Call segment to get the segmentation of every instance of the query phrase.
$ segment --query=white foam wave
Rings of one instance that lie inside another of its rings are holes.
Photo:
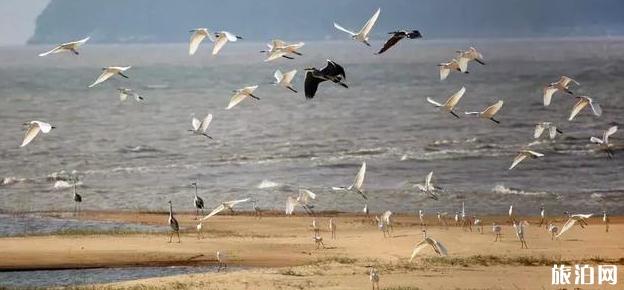
[[[262,180],[262,182],[256,187],[259,189],[273,188],[276,187],[280,186],[280,184],[276,182],[275,182],[265,179],[266,180]]]
[[[545,192],[530,192],[517,189],[515,189],[507,187],[503,184],[496,184],[492,190],[492,192],[503,194],[522,195],[529,196],[535,196],[548,195],[551,193]]]

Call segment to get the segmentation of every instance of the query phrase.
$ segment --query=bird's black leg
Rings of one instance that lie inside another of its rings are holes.
[[[121,72],[118,73],[118,74],[125,78],[130,78]]]
[[[454,116],[459,119],[460,118],[459,115],[457,115],[454,111],[450,111],[450,113]]]
[[[176,231],[178,239],[178,243],[181,243],[179,231]]]
[[[348,85],[342,82],[338,82],[338,85],[339,83],[342,87],[347,88],[348,88]]]
[[[288,57],[290,56],[283,55],[282,57],[287,59],[291,59],[291,60],[295,58],[291,57]]]
[[[557,128],[556,131],[557,132],[560,134],[563,134],[563,130],[562,132],[561,130]]]
[[[490,117],[490,120],[498,124],[500,124],[500,121],[497,120],[492,117],[491,119]]]
[[[75,55],[79,55],[79,52],[78,51],[74,49],[70,49]]]
[[[287,87],[287,88],[295,93],[298,93],[297,90],[296,90],[290,86]]]
[[[210,136],[205,133],[202,134],[202,135],[210,139],[214,139],[214,138]]]
[[[297,55],[302,56],[303,54],[299,52],[295,51],[292,51],[292,53]]]
[[[251,95],[249,96],[257,100],[260,100],[260,98],[252,94],[248,94]]]
[[[485,65],[485,62],[481,61],[483,60],[475,59],[475,61],[482,65]]]

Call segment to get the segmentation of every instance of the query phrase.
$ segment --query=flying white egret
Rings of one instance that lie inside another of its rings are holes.
[[[488,119],[498,124],[501,122],[493,118],[502,107],[503,105],[503,101],[501,100],[496,103],[486,108],[484,111],[480,112],[465,112],[466,115],[475,115],[481,118]]]
[[[586,219],[590,218],[593,214],[579,214],[571,215],[573,214],[568,214],[569,218],[567,221],[563,226],[561,230],[556,236],[558,238],[564,233],[570,229],[578,222],[581,227],[584,228],[584,225],[587,225]]]
[[[432,199],[437,200],[439,199],[439,195],[437,194],[436,190],[440,190],[443,188],[436,186],[432,183],[433,171],[432,171],[426,176],[424,185],[422,184],[417,184],[415,185],[419,190],[428,195],[428,197]]]
[[[180,230],[178,221],[177,220],[173,215],[172,202],[168,201],[170,207],[169,208],[169,214],[168,223],[171,229],[169,244],[170,242],[171,244],[174,233],[177,234],[178,238],[178,243],[181,243],[180,239],[179,230]]]
[[[301,42],[289,44],[279,39],[275,39],[269,44],[267,44],[268,50],[263,50],[259,52],[263,53],[267,53],[267,57],[264,61],[266,62],[278,59],[279,57],[290,59],[294,59],[288,54],[293,54],[301,56],[303,54],[297,50],[304,46],[304,42]]]
[[[206,132],[212,120],[213,116],[212,114],[209,114],[201,121],[194,117],[192,119],[192,129],[187,130],[191,132],[195,135],[204,136],[210,139],[213,139],[213,137],[209,136]]]
[[[87,42],[90,38],[91,37],[86,37],[86,38],[76,41],[69,42],[61,44],[49,51],[39,54],[39,56],[45,56],[50,54],[54,54],[63,52],[70,51],[76,55],[79,55],[78,48]]]
[[[569,121],[573,120],[576,115],[583,109],[588,105],[590,105],[592,111],[595,116],[600,117],[602,114],[602,110],[599,104],[595,102],[592,98],[585,96],[580,96],[576,97],[578,100],[575,104],[568,119]]]
[[[457,118],[461,118],[454,111],[455,106],[456,106],[464,94],[466,90],[463,86],[459,91],[449,97],[447,101],[443,104],[441,104],[437,102],[429,97],[428,96],[426,100],[430,103],[444,111],[451,113],[451,114]]]
[[[258,84],[254,86],[250,86],[242,88],[243,89],[233,90],[234,94],[231,98],[226,110],[229,110],[248,97],[251,97],[257,100],[261,99],[253,94],[253,92],[258,88]]]
[[[291,215],[293,212],[296,206],[301,206],[308,214],[312,215],[314,212],[312,211],[313,207],[311,204],[312,200],[316,200],[316,194],[309,190],[305,189],[300,189],[298,196],[294,198],[290,196],[287,199],[285,213],[287,215]]]
[[[370,43],[368,41],[369,37],[369,33],[370,33],[378,18],[380,13],[380,7],[373,15],[365,24],[360,31],[356,33],[345,28],[334,22],[334,27],[337,29],[347,33],[355,40],[363,43],[370,47]]]
[[[214,43],[213,52],[212,50],[212,55],[216,55],[223,47],[227,42],[235,42],[239,39],[243,38],[239,36],[226,31],[215,32],[214,38],[210,38]]]
[[[23,141],[19,147],[23,147],[27,145],[41,132],[45,134],[49,133],[51,130],[57,128],[53,126],[52,126],[48,123],[40,121],[33,121],[27,122],[22,125],[27,126],[27,128]]]
[[[564,133],[553,124],[554,123],[548,122],[541,122],[535,125],[534,138],[537,139],[541,136],[545,129],[549,129],[549,137],[550,139],[554,139],[556,137],[557,133],[562,134]]]
[[[530,150],[522,150],[518,152],[518,154],[514,159],[512,164],[509,168],[509,170],[512,170],[519,163],[529,157],[533,159],[539,158],[544,156],[544,154],[540,153]]]
[[[134,97],[134,98],[136,102],[140,102],[144,101],[144,98],[133,90],[128,88],[120,87],[118,90],[120,94],[119,96],[121,102],[125,102],[128,98],[130,96]]]
[[[123,67],[115,66],[110,66],[112,67],[108,67],[102,68],[103,72],[92,84],[87,87],[91,88],[105,81],[111,77],[115,75],[119,75],[125,78],[129,78],[122,72],[124,72],[132,67],[130,66]]]
[[[436,253],[440,256],[446,256],[448,255],[448,251],[446,247],[439,241],[427,236],[427,231],[423,229],[423,240],[417,244],[416,245],[413,250],[409,261],[411,262],[418,253],[423,249],[428,246],[430,246],[434,251]]]
[[[285,73],[282,73],[279,69],[274,72],[274,77],[276,80],[274,84],[288,89],[295,93],[298,91],[293,88],[291,83],[294,77],[297,72],[297,70],[292,70]]]
[[[440,80],[444,80],[447,78],[451,71],[456,71],[465,73],[469,73],[467,70],[467,65],[468,59],[464,58],[459,58],[461,59],[452,59],[450,62],[438,64],[440,77]]]
[[[197,28],[189,31],[194,33],[190,37],[189,51],[189,55],[194,55],[198,48],[200,43],[207,37],[212,41],[214,42],[215,40],[214,36],[211,33],[207,28]]]
[[[609,141],[609,137],[615,133],[617,132],[618,128],[617,126],[613,126],[608,129],[604,131],[602,139],[595,137],[591,136],[590,140],[592,143],[599,144],[601,148],[601,150],[607,152],[608,157],[611,158],[615,155],[612,149],[613,145]]]
[[[228,209],[232,212],[234,212],[233,207],[241,203],[242,203],[246,202],[250,200],[250,198],[245,198],[245,199],[226,201],[222,203],[211,212],[200,220],[200,221],[204,221],[213,216],[226,209]]]
[[[333,190],[343,190],[348,191],[355,192],[359,194],[366,200],[367,200],[367,196],[364,194],[363,189],[363,184],[366,172],[366,162],[363,162],[352,184],[346,187],[332,187]]]
[[[577,85],[581,85],[578,82],[569,77],[565,76],[561,76],[559,80],[556,82],[551,83],[545,86],[543,90],[543,98],[544,106],[548,106],[550,105],[553,94],[557,92],[564,92],[573,95],[573,92],[569,90],[569,87],[572,82]]]
[[[459,58],[464,58],[468,60],[469,61],[475,61],[482,65],[485,65],[484,57],[483,56],[477,49],[473,47],[469,47],[469,49],[465,51],[458,50],[457,52],[459,56]]]

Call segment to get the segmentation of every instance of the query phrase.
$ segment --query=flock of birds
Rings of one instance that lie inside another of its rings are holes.
[[[543,92],[543,106],[549,106],[555,94],[564,94],[572,96],[576,99],[569,116],[570,121],[589,106],[594,115],[601,116],[602,110],[598,103],[588,96],[576,96],[570,89],[571,85],[580,85],[576,80],[563,75],[559,80],[545,86]],[[327,81],[348,89],[345,69],[334,61],[328,59],[325,67],[321,69],[313,67],[305,68],[304,94],[307,99],[312,99],[317,93],[319,85]],[[461,115],[478,117],[496,123],[500,123],[496,116],[503,106],[504,102],[500,100],[480,111],[458,113],[456,107],[466,92],[466,87],[462,88],[442,102],[429,98],[425,100],[441,111],[446,112],[459,119]],[[206,28],[197,28],[192,30],[188,52],[191,56],[197,53],[202,42],[207,38],[213,43],[212,55],[217,55],[227,43],[239,41],[242,37],[226,31],[212,32]],[[471,61],[482,65],[486,64],[484,56],[474,46],[464,50],[458,50],[456,56],[449,61],[438,65],[440,80],[446,80],[451,72],[468,73],[468,67]],[[223,202],[208,214],[199,219],[205,207],[204,201],[198,194],[198,185],[195,181],[194,206],[196,210],[198,237],[201,238],[202,224],[211,217],[227,209],[231,211],[239,204],[252,201],[254,210],[260,218],[261,211],[256,205],[256,200],[246,198]],[[261,53],[266,54],[265,63],[282,58],[291,59],[303,55],[299,50],[304,46],[304,42],[288,43],[275,38]],[[289,196],[286,201],[285,214],[292,215],[296,207],[301,207],[307,214],[314,215],[313,202],[318,195],[309,190],[302,188],[297,196]],[[335,28],[347,34],[354,40],[370,47],[369,36],[382,10],[378,9],[357,33],[334,22]],[[368,198],[363,188],[367,162],[363,162],[352,183],[345,186],[333,187],[333,190],[351,192],[364,199],[364,213],[368,215]],[[439,241],[427,235],[423,212],[419,210],[419,218],[423,227],[423,239],[414,247],[410,260],[414,258],[423,248],[430,247],[436,253],[443,256],[448,254],[447,248]],[[552,223],[546,225],[553,238],[560,236],[578,223],[583,228],[592,214],[568,214],[568,220],[560,229]],[[26,123],[27,128],[21,147],[28,145],[41,133],[50,133],[55,127],[48,123],[34,120]],[[390,37],[376,55],[384,53],[403,39],[415,39],[423,37],[418,30],[403,30],[390,33]],[[230,110],[248,98],[260,100],[254,93],[259,85],[252,85],[234,91],[225,109]],[[132,66],[111,66],[103,68],[100,76],[87,87],[92,88],[115,76],[128,78],[126,73]],[[614,157],[613,146],[609,141],[609,137],[617,132],[617,127],[613,126],[605,131],[601,138],[592,136],[589,141],[598,144],[598,149],[606,152],[609,158]],[[213,119],[213,115],[209,114],[201,120],[192,116],[190,133],[212,139],[208,132],[209,126]],[[287,72],[276,70],[274,74],[275,81],[273,84],[298,93],[292,82],[298,70],[291,70]],[[438,200],[442,188],[433,183],[433,171],[426,176],[423,184],[417,184],[416,187],[431,199]],[[39,54],[41,56],[65,52],[70,52],[78,56],[78,49],[88,41],[89,37],[80,40],[61,44],[50,51]],[[539,139],[547,129],[550,140],[564,133],[552,122],[541,122],[535,125],[534,138]],[[459,212],[455,213],[455,224],[469,227],[476,226],[483,234],[483,225],[481,219],[467,217],[463,204],[460,216]],[[529,149],[530,144],[518,152],[508,170],[514,169],[523,160],[543,157],[545,154]],[[514,220],[513,206],[510,206],[509,215],[522,248],[528,247],[524,238],[528,222]],[[392,231],[391,212],[387,211],[381,215],[375,217],[380,230],[388,237]],[[180,243],[180,225],[174,216],[173,205],[169,200],[169,216],[168,223],[171,229],[170,242],[176,234]],[[133,97],[137,102],[144,101],[143,97],[130,88],[118,88],[122,102]],[[447,226],[448,214],[438,212],[437,217],[440,225]],[[498,224],[493,224],[492,231],[496,236],[495,241],[500,240],[502,227]],[[372,267],[370,273],[372,283],[379,282],[379,273]],[[82,198],[77,192],[74,185],[75,212]],[[336,226],[333,218],[330,222],[330,229],[334,238]],[[604,212],[603,221],[608,225],[608,218]],[[315,242],[321,237],[315,230]],[[541,216],[544,222],[544,211],[542,207]],[[316,220],[312,226],[317,229]]]

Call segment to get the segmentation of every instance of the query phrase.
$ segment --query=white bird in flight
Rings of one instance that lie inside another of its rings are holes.
[[[206,132],[212,120],[213,116],[212,114],[209,114],[201,121],[194,117],[192,119],[192,131],[191,129],[187,130],[189,131],[196,135],[203,136],[204,136],[210,139],[213,139],[213,137],[209,136]]]
[[[501,122],[493,118],[502,107],[503,105],[503,101],[501,100],[496,103],[486,108],[484,111],[480,112],[465,112],[466,115],[475,115],[482,118],[491,120],[492,121],[498,124]]]
[[[554,139],[556,137],[557,133],[562,134],[564,133],[553,124],[554,123],[548,122],[541,122],[537,124],[536,125],[534,133],[534,138],[536,139],[540,137],[546,128],[547,129],[549,130],[549,137],[550,139]]]
[[[70,51],[76,55],[79,55],[78,48],[87,42],[90,38],[91,37],[87,37],[85,38],[77,41],[69,42],[61,44],[49,51],[39,54],[39,56],[45,56],[50,54],[54,54],[63,52]]]
[[[300,55],[304,55],[297,50],[304,46],[304,42],[301,42],[290,44],[278,39],[274,39],[270,44],[267,44],[268,50],[263,50],[259,52],[263,53],[267,53],[267,58],[263,61],[267,62],[270,61],[275,60],[281,57],[288,59],[293,59],[293,57],[287,55],[290,54]]]
[[[359,194],[360,194],[366,201],[367,197],[364,193],[362,188],[365,176],[366,170],[366,162],[363,162],[352,184],[347,187],[332,187],[333,190],[342,190],[351,191],[355,192]]]
[[[239,39],[243,38],[239,36],[226,31],[219,31],[221,32],[216,32],[214,38],[210,38],[214,43],[213,52],[212,50],[212,55],[216,55],[223,47],[227,42],[235,42]]]
[[[609,137],[615,133],[617,132],[618,128],[617,126],[613,126],[608,129],[604,131],[602,139],[593,136],[589,139],[592,143],[599,144],[602,150],[607,152],[609,158],[613,157],[614,153],[612,149],[613,143],[612,145],[609,141]]]
[[[226,209],[228,209],[232,212],[234,212],[233,207],[241,203],[242,203],[246,202],[250,200],[250,198],[246,198],[246,199],[235,200],[231,201],[227,201],[222,203],[211,212],[200,220],[200,221],[204,221],[213,216]]]
[[[544,154],[540,153],[530,150],[522,150],[518,152],[518,154],[514,159],[512,164],[509,168],[509,170],[512,170],[519,163],[524,160],[528,157],[535,159],[535,158],[539,158],[544,156]]]
[[[40,121],[30,121],[23,124],[28,127],[23,140],[23,141],[19,147],[23,147],[29,144],[40,132],[44,133],[48,133],[53,129],[56,127],[52,126],[48,123]]]
[[[581,85],[578,82],[571,78],[566,76],[561,76],[559,81],[551,83],[545,86],[543,92],[543,96],[544,106],[548,106],[550,105],[553,94],[557,92],[563,92],[567,93],[571,95],[574,93],[568,89],[571,83],[573,83],[577,85]]]
[[[434,251],[436,253],[440,256],[446,256],[448,255],[448,251],[447,249],[441,242],[427,236],[427,234],[426,230],[423,230],[423,240],[417,244],[416,245],[413,250],[409,261],[411,262],[418,253],[423,249],[428,246],[430,246]]]
[[[573,120],[576,115],[583,109],[588,105],[590,105],[592,111],[595,116],[600,117],[602,113],[602,109],[598,103],[594,102],[592,98],[585,96],[580,96],[576,97],[578,100],[576,104],[574,105],[570,115],[568,119],[569,121]]]
[[[297,70],[292,70],[285,73],[282,73],[279,69],[274,72],[274,77],[276,80],[274,84],[288,89],[295,93],[298,91],[293,88],[291,83],[293,79],[297,72]]]
[[[111,77],[118,74],[119,75],[125,78],[129,77],[122,73],[131,68],[131,66],[124,67],[110,66],[112,67],[108,67],[102,68],[103,72],[89,87],[90,88],[105,81]]]
[[[311,202],[316,199],[316,194],[309,190],[305,189],[300,189],[298,196],[294,198],[290,196],[287,199],[286,207],[285,212],[286,215],[290,215],[294,212],[295,206],[300,206],[309,214],[313,214]]]
[[[198,48],[200,43],[207,37],[212,41],[214,42],[214,38],[210,32],[207,28],[197,28],[189,31],[193,33],[190,39],[189,51],[189,55],[194,55]]]
[[[117,89],[120,93],[119,97],[121,102],[125,102],[127,100],[128,96],[133,96],[136,102],[141,102],[145,99],[137,93],[131,89],[121,87]]]
[[[433,171],[432,171],[426,176],[424,185],[422,184],[417,184],[415,185],[418,189],[427,194],[429,198],[436,200],[440,199],[439,198],[438,193],[437,195],[436,190],[440,190],[443,189],[437,186],[436,186],[432,183]]]
[[[458,59],[452,59],[450,62],[438,64],[440,76],[440,80],[444,80],[447,78],[451,71],[456,71],[466,73],[470,73],[467,71],[467,67],[468,59],[466,58],[462,58]]]
[[[468,61],[475,61],[482,65],[485,65],[484,57],[483,56],[477,49],[473,47],[469,47],[469,49],[465,51],[458,50],[457,52],[459,56],[461,63],[461,58],[467,59],[466,64],[467,62]],[[462,71],[466,71],[467,67],[467,63],[466,65],[466,69]]]
[[[231,98],[226,110],[229,110],[248,97],[251,97],[257,100],[261,99],[253,94],[253,92],[258,88],[258,84],[254,86],[250,86],[240,89],[232,91],[235,93]]]
[[[562,228],[556,236],[556,238],[558,238],[564,233],[570,229],[578,222],[581,227],[584,228],[584,225],[587,225],[586,219],[590,218],[593,214],[576,214],[574,215],[569,215],[569,217],[568,221],[564,224]]]
[[[427,101],[442,110],[450,113],[457,118],[461,118],[454,111],[455,106],[456,106],[464,94],[466,90],[463,86],[459,91],[449,97],[447,101],[443,104],[441,104],[437,102],[429,97],[427,97]]]
[[[334,27],[337,29],[347,33],[355,40],[363,43],[370,47],[370,43],[368,41],[369,37],[369,33],[370,33],[378,18],[380,13],[380,7],[373,15],[365,24],[360,31],[356,33],[344,28],[338,24],[334,22]]]

